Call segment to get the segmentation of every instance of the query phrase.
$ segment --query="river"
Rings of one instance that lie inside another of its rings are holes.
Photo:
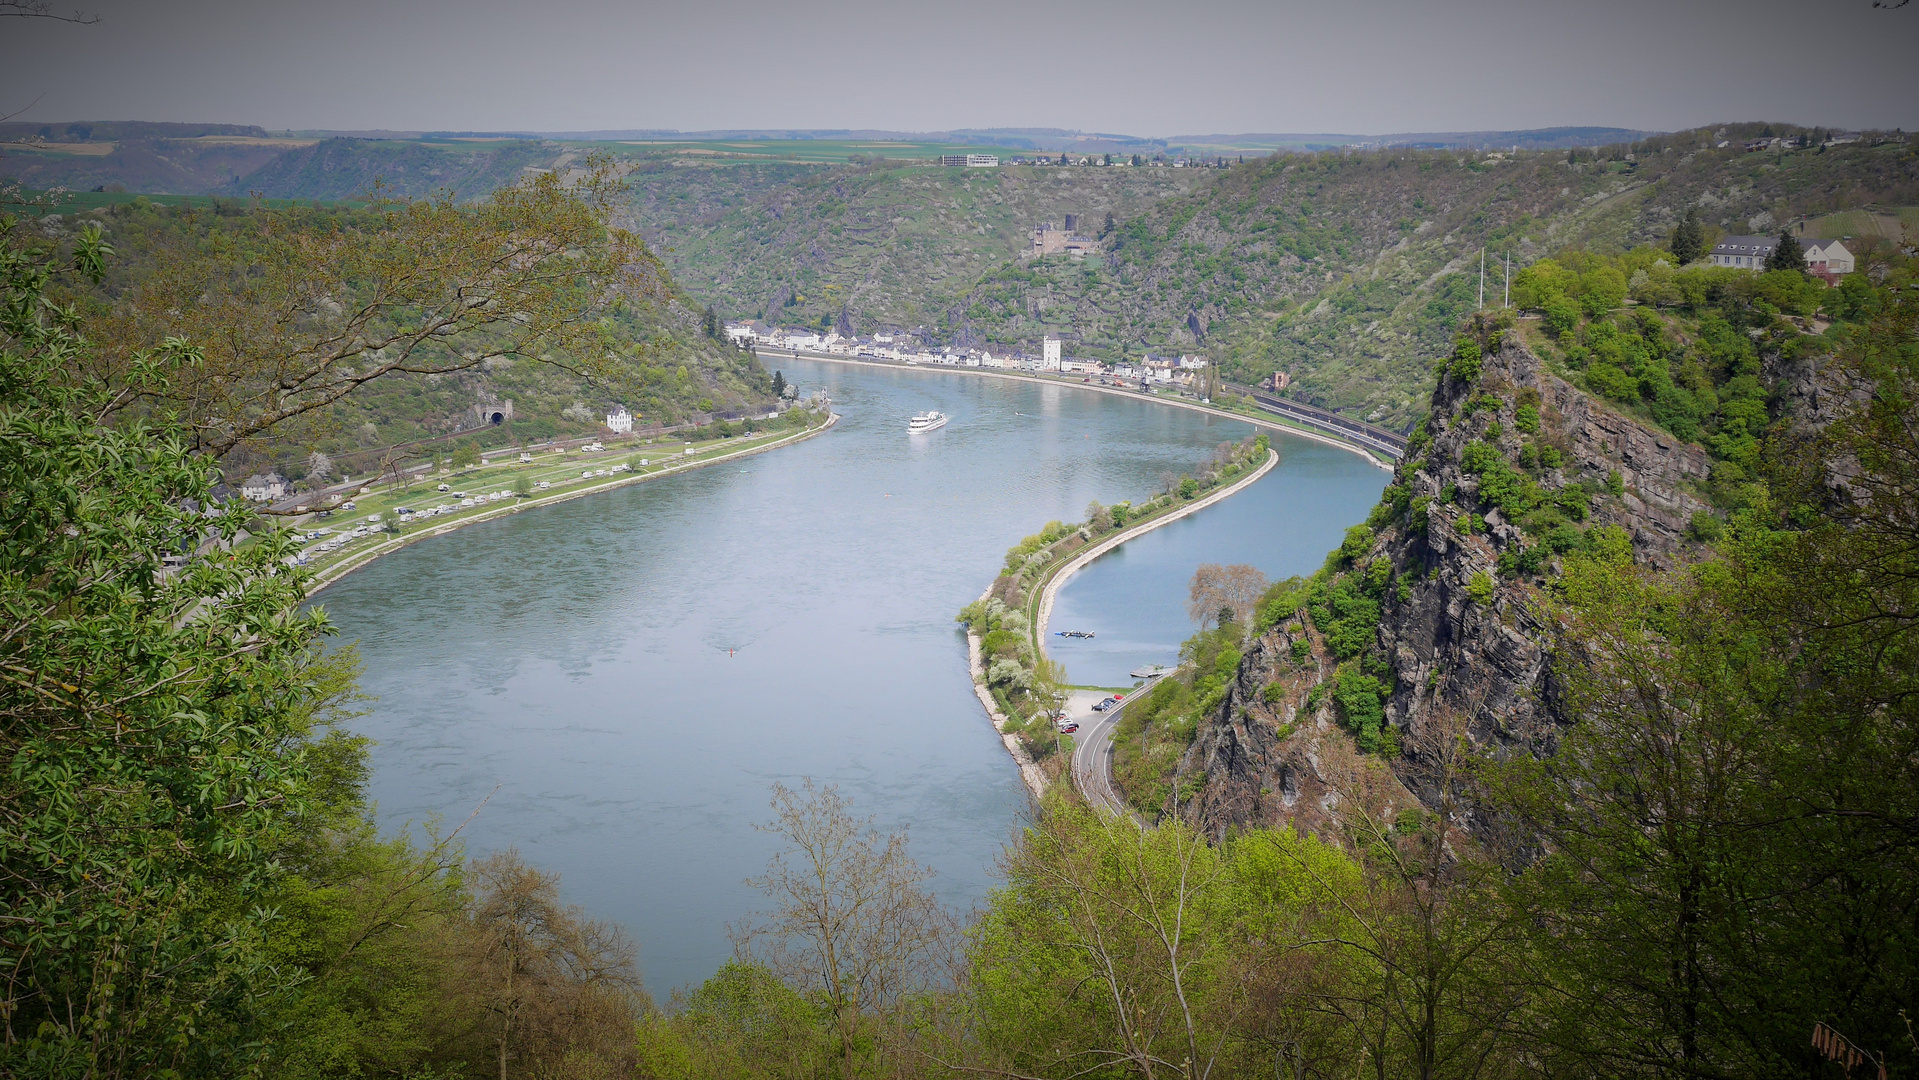
[[[986,896],[996,858],[1027,806],[1024,787],[969,688],[963,636],[951,618],[996,575],[1005,549],[1049,519],[1080,520],[1088,503],[1146,496],[1164,472],[1188,472],[1220,443],[1252,432],[1247,423],[1068,387],[781,359],[777,365],[806,392],[825,388],[845,419],[823,436],[766,454],[479,524],[387,556],[317,597],[364,662],[363,688],[376,699],[353,727],[374,740],[370,793],[387,828],[459,822],[486,800],[462,835],[475,855],[513,844],[535,865],[561,873],[564,898],[629,929],[655,994],[705,978],[730,951],[725,929],[760,904],[743,880],[762,871],[774,845],[752,825],[767,820],[770,785],[810,777],[836,785],[884,828],[909,829],[914,855],[934,867],[941,896],[964,907]],[[1184,588],[1197,562],[1252,562],[1273,575],[1309,571],[1376,499],[1387,475],[1351,452],[1282,435],[1282,465],[1243,493],[1142,538],[1087,568],[1060,592],[1053,625],[1097,631],[1096,640],[1056,651],[1076,680],[1112,683],[1136,662],[1170,660],[1185,635]],[[905,418],[933,407],[953,417],[945,430],[909,438]]]

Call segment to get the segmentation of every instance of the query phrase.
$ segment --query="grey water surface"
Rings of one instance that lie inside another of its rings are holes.
[[[772,783],[834,782],[884,829],[905,828],[948,902],[970,906],[993,888],[995,860],[1028,804],[1019,777],[972,694],[956,614],[996,576],[1006,548],[1050,519],[1080,520],[1087,503],[1148,496],[1163,472],[1186,472],[1251,425],[1111,395],[940,372],[874,369],[785,360],[776,364],[806,392],[825,388],[844,420],[820,437],[767,454],[510,516],[409,547],[355,573],[316,598],[365,661],[363,688],[376,699],[354,728],[373,739],[371,792],[386,827],[459,822],[487,800],[462,835],[474,854],[516,845],[533,864],[561,874],[564,898],[625,927],[639,943],[643,975],[656,994],[706,978],[730,951],[726,930],[761,904],[744,880],[762,871],[774,843],[752,825],[766,821]],[[1282,436],[1283,465],[1249,489],[1093,564],[1062,592],[1054,622],[1099,631],[1090,648],[1059,651],[1074,678],[1106,682],[1141,660],[1170,660],[1184,636],[1183,591],[1196,563],[1248,561],[1277,574],[1310,569],[1377,497],[1386,475],[1350,452]],[[933,407],[953,417],[945,430],[909,437],[906,418]]]

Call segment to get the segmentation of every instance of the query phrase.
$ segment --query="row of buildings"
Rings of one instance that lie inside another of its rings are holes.
[[[1714,266],[1763,271],[1779,242],[1778,236],[1740,235],[1722,237],[1706,258]],[[1816,238],[1799,238],[1809,274],[1822,278],[1829,284],[1837,284],[1839,278],[1855,271],[1855,258],[1841,241]]]
[[[755,321],[726,324],[725,333],[737,344],[763,345],[777,349],[918,364],[1026,371],[1036,373],[1114,377],[1159,386],[1189,387],[1209,362],[1197,355],[1163,356],[1146,355],[1136,360],[1106,361],[1065,355],[1063,339],[1053,334],[1044,337],[1039,355],[1017,350],[994,351],[988,348],[950,348],[925,345],[905,335],[884,333],[850,336],[804,329],[775,328]]]

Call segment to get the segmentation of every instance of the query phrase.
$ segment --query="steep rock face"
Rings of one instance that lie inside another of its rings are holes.
[[[1378,597],[1380,615],[1375,640],[1346,669],[1371,671],[1389,690],[1383,701],[1384,724],[1401,749],[1392,771],[1408,797],[1436,804],[1430,749],[1461,731],[1484,753],[1549,752],[1564,718],[1549,662],[1549,630],[1536,603],[1554,561],[1515,566],[1517,555],[1538,542],[1504,517],[1487,491],[1486,447],[1497,451],[1501,462],[1533,461],[1528,477],[1539,493],[1590,529],[1617,525],[1630,539],[1634,559],[1661,569],[1680,565],[1697,551],[1687,537],[1688,522],[1707,505],[1690,490],[1707,478],[1711,463],[1704,450],[1618,414],[1546,370],[1512,333],[1486,356],[1478,379],[1443,378],[1434,394],[1425,454],[1401,465],[1394,479],[1406,509],[1383,525],[1349,573],[1391,571]],[[1332,703],[1337,663],[1311,619],[1288,616],[1247,647],[1237,680],[1217,714],[1205,721],[1180,767],[1184,778],[1205,774],[1188,812],[1210,830],[1285,821],[1315,832],[1327,824],[1339,798],[1365,775]],[[1537,414],[1537,431],[1520,431],[1522,406]]]

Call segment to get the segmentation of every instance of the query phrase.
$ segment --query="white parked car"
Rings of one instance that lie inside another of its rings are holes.
[[[536,489],[546,489],[550,487],[550,481],[541,481],[536,484]]]
[[[532,462],[533,458],[530,453],[522,452],[518,458],[519,462],[523,464]]]

